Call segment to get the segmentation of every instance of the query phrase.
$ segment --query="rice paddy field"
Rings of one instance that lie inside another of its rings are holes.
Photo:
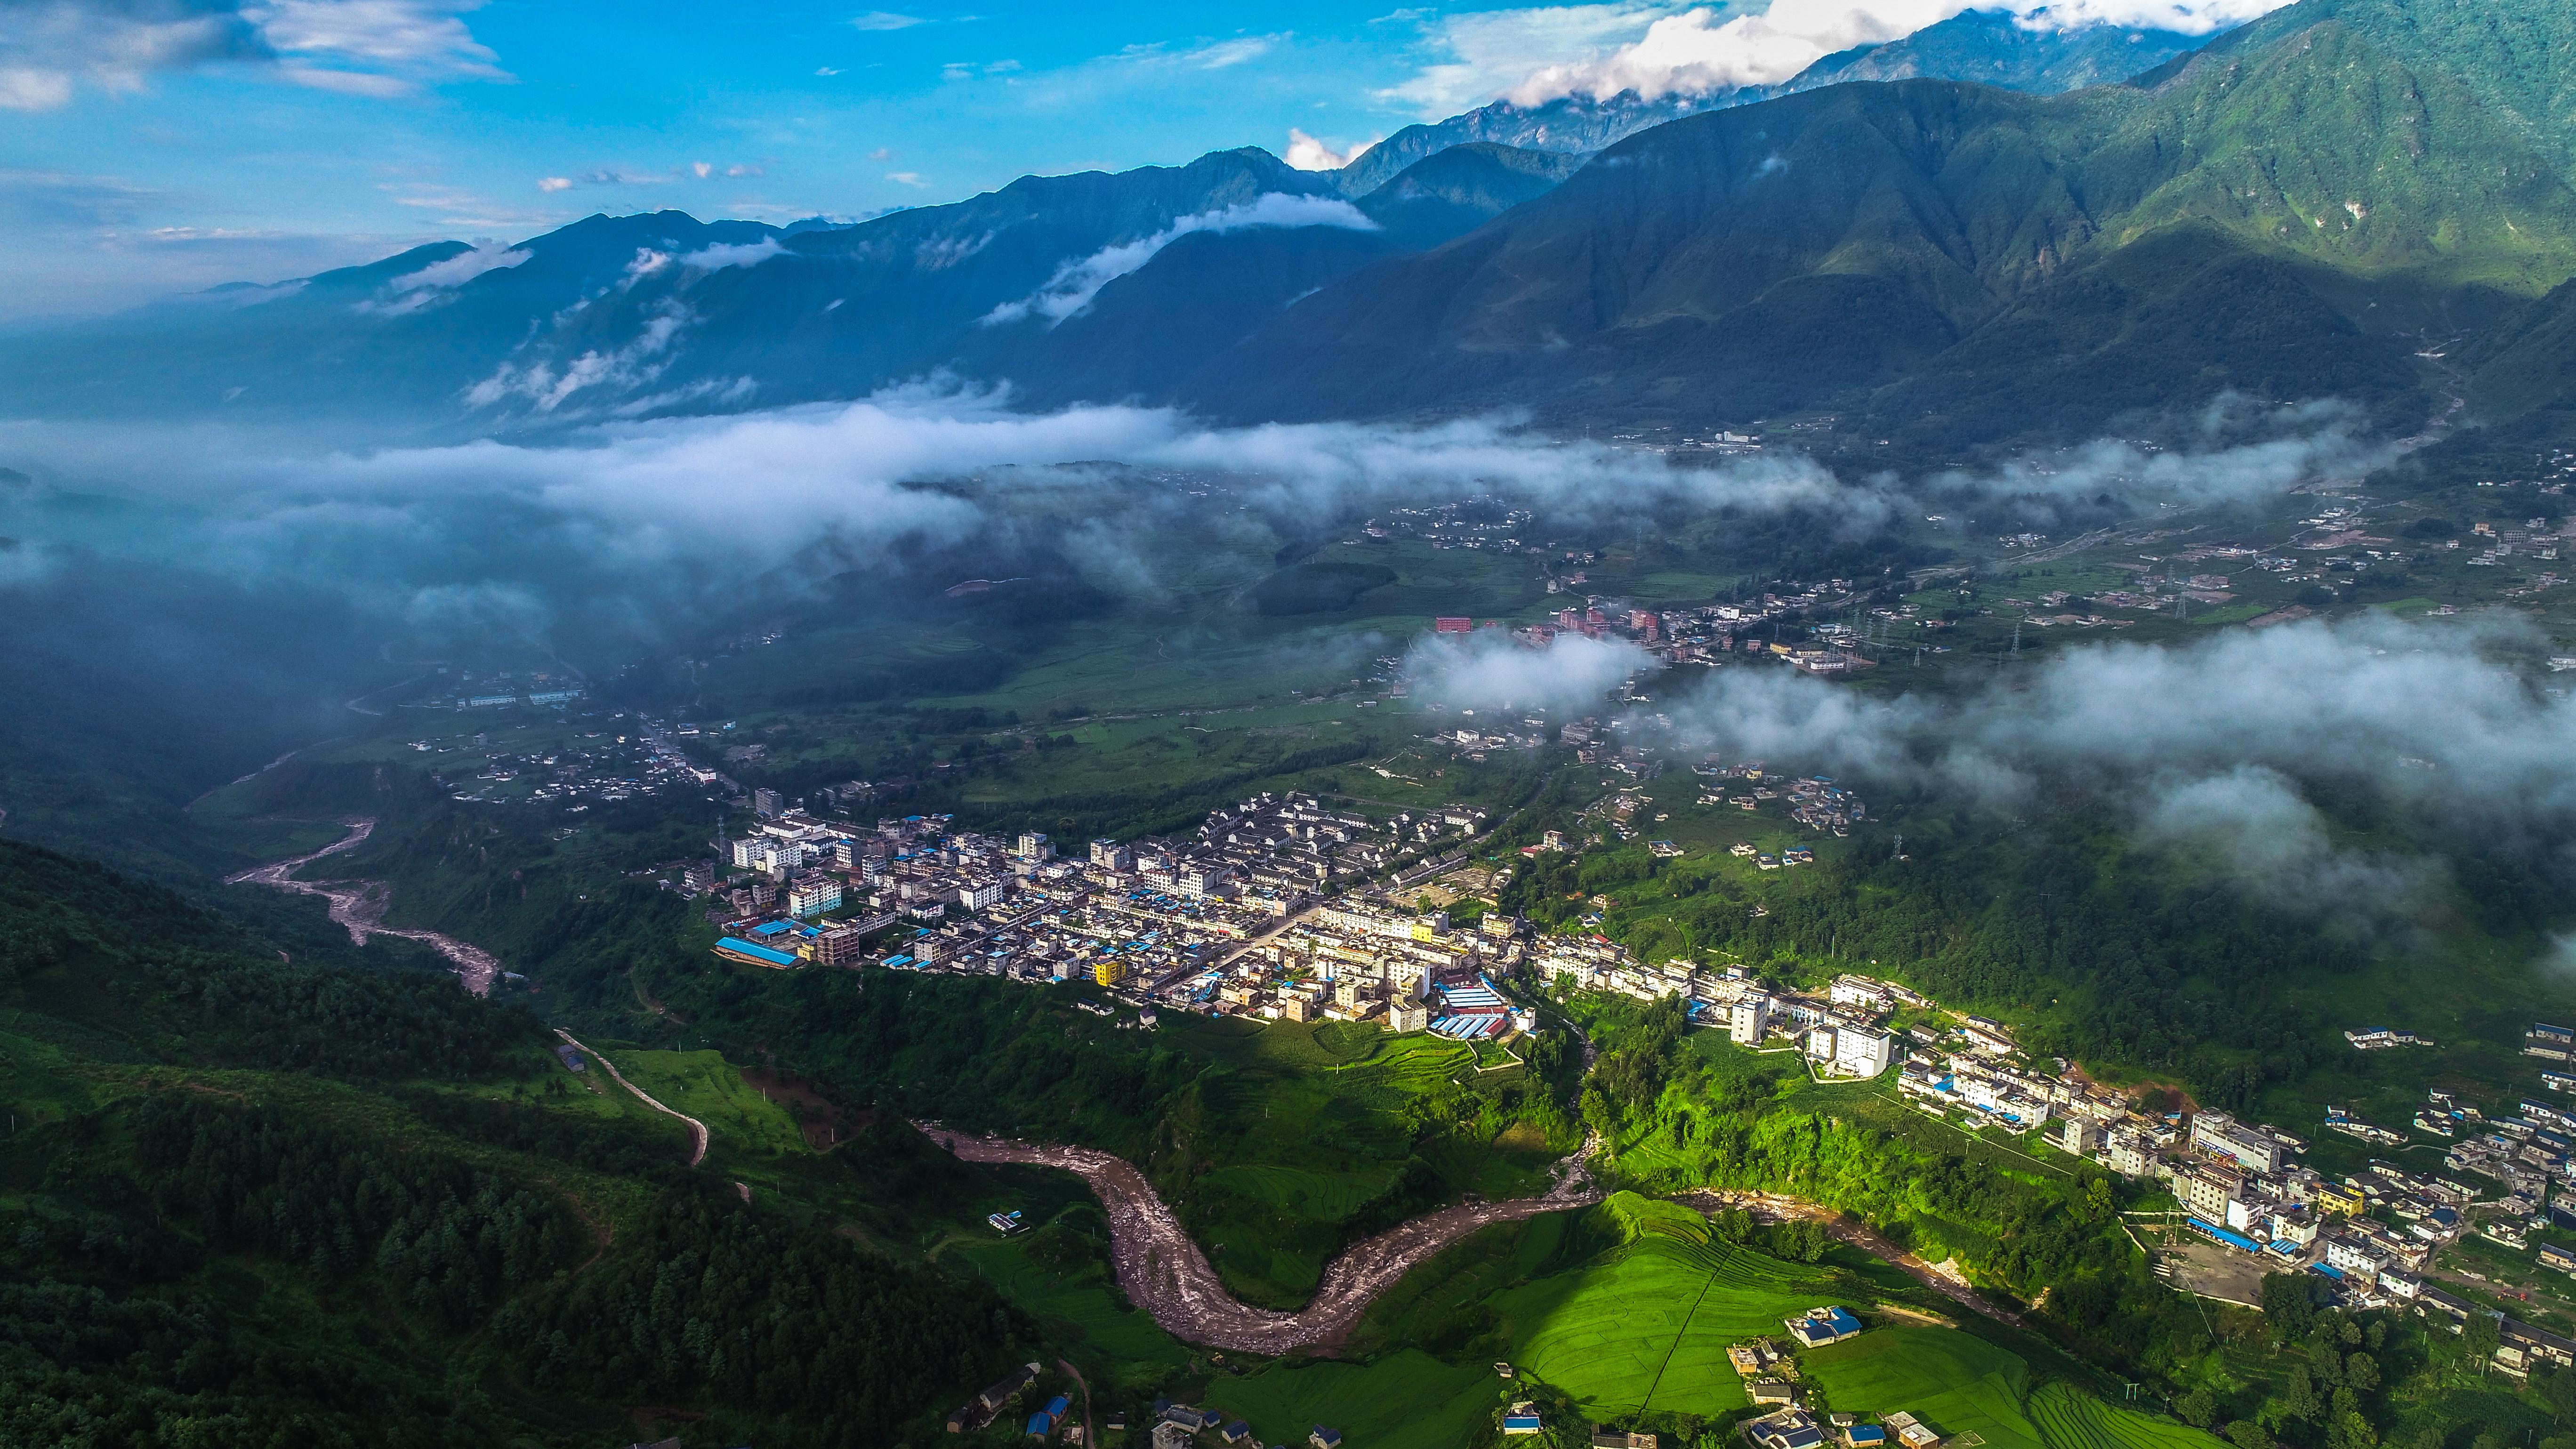
[[[2222,1442],[2210,1434],[2178,1422],[2126,1408],[2060,1383],[2049,1383],[2030,1395],[2028,1403],[2029,1417],[2041,1433],[2049,1449],[2223,1449]]]

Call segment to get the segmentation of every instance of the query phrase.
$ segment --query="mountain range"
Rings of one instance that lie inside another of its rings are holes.
[[[1498,104],[1390,137],[1339,172],[1302,172],[1252,148],[1123,173],[1024,178],[987,195],[835,228],[598,215],[502,250],[448,242],[281,286],[232,288],[121,316],[0,336],[24,414],[333,412],[474,432],[855,397],[937,373],[1007,385],[1024,406],[1142,399],[1225,419],[1425,418],[1512,407],[1551,423],[1717,424],[1829,411],[1847,428],[1939,450],[2130,424],[2148,428],[2225,390],[2276,400],[2341,396],[2404,431],[2464,392],[2476,417],[2500,421],[2563,405],[2576,378],[2576,141],[2576,10],[2562,0],[2505,11],[2446,0],[2305,0],[2212,40],[2095,25],[2057,32],[1974,11],[1892,44],[1831,56],[1779,88],[1706,97]]]

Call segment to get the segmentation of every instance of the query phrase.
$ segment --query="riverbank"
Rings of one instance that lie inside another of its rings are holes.
[[[1594,1205],[1604,1196],[1584,1169],[1581,1153],[1558,1162],[1550,1191],[1537,1197],[1463,1204],[1428,1214],[1350,1246],[1326,1265],[1317,1292],[1305,1308],[1292,1314],[1245,1305],[1228,1292],[1202,1251],[1139,1171],[1120,1157],[1093,1149],[974,1136],[918,1122],[914,1125],[963,1161],[1039,1165],[1077,1173],[1089,1184],[1109,1217],[1115,1277],[1130,1301],[1181,1340],[1226,1350],[1276,1356],[1300,1349],[1329,1351],[1347,1337],[1371,1302],[1415,1267],[1487,1225]]]
[[[486,951],[438,932],[420,928],[387,927],[382,921],[390,905],[391,887],[385,882],[373,880],[304,881],[294,878],[294,873],[315,861],[353,849],[369,837],[377,823],[373,818],[348,821],[350,833],[341,840],[305,855],[228,876],[225,883],[255,885],[324,898],[329,904],[329,918],[348,931],[354,943],[363,947],[371,937],[381,935],[428,944],[448,960],[467,989],[477,996],[487,995],[502,970],[499,960]]]

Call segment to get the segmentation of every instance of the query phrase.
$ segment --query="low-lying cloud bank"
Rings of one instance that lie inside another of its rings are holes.
[[[1434,705],[1469,710],[1533,710],[1569,713],[1591,708],[1630,679],[1661,667],[1657,658],[1642,647],[1625,639],[1564,634],[1542,647],[1532,647],[1499,628],[1461,636],[1434,635],[1419,640],[1406,654],[1401,671],[1412,696]]]
[[[850,403],[727,416],[602,424],[547,447],[488,440],[453,446],[320,451],[300,439],[211,428],[107,431],[29,424],[0,427],[0,460],[20,463],[56,489],[123,500],[109,513],[31,510],[0,497],[0,533],[22,540],[10,574],[23,582],[72,549],[245,577],[274,576],[339,588],[396,618],[413,611],[406,593],[630,596],[641,611],[693,602],[711,591],[739,600],[833,568],[876,567],[895,581],[908,554],[992,538],[1017,527],[1031,490],[1102,503],[1085,536],[1170,522],[1187,504],[1166,488],[1156,511],[1135,512],[1134,471],[1179,471],[1223,479],[1227,504],[1291,537],[1386,507],[1494,494],[1571,524],[1623,522],[1670,513],[1809,514],[1818,528],[1865,536],[1903,518],[1920,500],[1896,478],[1844,479],[1807,457],[1788,453],[1705,462],[1536,433],[1506,417],[1419,427],[1327,423],[1214,429],[1172,410],[1103,406],[1032,415],[1010,411],[1006,395],[922,385]],[[2163,502],[2211,503],[2266,496],[2374,457],[2347,413],[2316,408],[2262,410],[2209,427],[2195,450],[2154,455],[2111,442],[1991,474],[1943,476],[1928,486],[1942,497],[1971,496],[2027,513],[2077,505],[2144,512]],[[568,378],[520,378],[532,394],[559,396]],[[1003,467],[1031,470],[1002,489],[974,480]],[[1152,540],[1139,536],[1122,545],[1141,558]]]
[[[2435,626],[2375,617],[2223,633],[2188,647],[2105,645],[2071,650],[1961,700],[1906,694],[1887,699],[1777,671],[1722,670],[1690,696],[1663,705],[1685,747],[1962,793],[2012,814],[2039,808],[2071,791],[2114,802],[2142,838],[2201,850],[2233,876],[2276,900],[2367,921],[2416,906],[2441,876],[2438,862],[2394,851],[2338,844],[2319,798],[2393,811],[2456,839],[2553,852],[2576,831],[2576,701],[2539,692],[2486,654],[2540,642],[2504,619]]]

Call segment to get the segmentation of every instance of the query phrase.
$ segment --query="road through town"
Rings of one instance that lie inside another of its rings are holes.
[[[1075,1172],[1089,1183],[1110,1218],[1116,1278],[1129,1300],[1182,1340],[1232,1351],[1277,1355],[1299,1348],[1331,1348],[1348,1334],[1371,1301],[1418,1265],[1486,1225],[1590,1205],[1602,1199],[1575,1155],[1557,1164],[1551,1190],[1537,1197],[1460,1205],[1427,1214],[1349,1247],[1326,1266],[1317,1292],[1306,1308],[1292,1314],[1245,1305],[1228,1292],[1202,1252],[1138,1170],[1122,1158],[1093,1149],[974,1136],[928,1124],[915,1125],[964,1161],[1040,1165]]]

